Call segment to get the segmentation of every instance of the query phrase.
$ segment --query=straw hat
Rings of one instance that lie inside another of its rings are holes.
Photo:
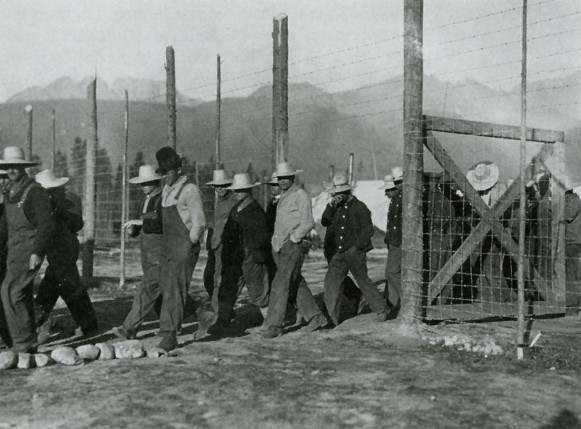
[[[303,171],[303,170],[294,170],[288,162],[277,163],[275,175],[276,174],[277,178],[294,176],[299,173]]]
[[[47,189],[57,188],[63,186],[69,182],[69,178],[65,177],[60,178],[56,176],[52,170],[43,170],[35,175],[35,181],[39,184],[44,188]]]
[[[209,182],[206,183],[206,185],[213,186],[219,186],[228,185],[232,184],[232,179],[229,178],[227,172],[223,169],[219,169],[217,170],[213,170],[213,180]]]
[[[391,175],[386,175],[384,179],[385,184],[377,189],[382,190],[391,190],[396,188],[396,187],[393,181],[393,176]]]
[[[341,173],[336,173],[333,177],[332,183],[333,187],[329,189],[329,193],[335,194],[351,190],[353,187],[349,183],[345,174]]]
[[[235,174],[231,185],[227,189],[236,191],[237,190],[249,189],[260,185],[260,182],[256,183],[252,183],[250,177],[249,173],[239,173]]]
[[[139,171],[138,176],[129,179],[129,182],[133,184],[139,184],[156,181],[161,180],[162,176],[156,172],[155,166],[151,165],[143,165],[139,167]]]
[[[279,185],[278,180],[278,176],[277,178],[276,172],[273,172],[271,176],[269,181],[266,182],[267,185],[276,186],[278,186]]]
[[[481,161],[470,168],[466,176],[466,177],[475,190],[482,191],[492,188],[498,182],[499,176],[499,170],[498,166],[490,161]]]
[[[0,166],[4,166],[11,165],[25,167],[34,166],[39,164],[35,162],[26,161],[23,149],[19,147],[13,146],[9,146],[4,148],[3,157],[0,161]]]
[[[395,182],[398,181],[402,181],[403,179],[403,171],[402,167],[396,166],[391,169],[392,180]]]

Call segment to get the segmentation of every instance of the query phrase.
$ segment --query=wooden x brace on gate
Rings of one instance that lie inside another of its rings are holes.
[[[431,281],[428,286],[429,296],[429,302],[433,302],[466,260],[476,249],[491,230],[512,259],[517,261],[519,249],[510,232],[502,223],[500,218],[519,195],[520,187],[520,177],[516,178],[492,208],[488,207],[471,184],[470,184],[462,171],[451,158],[431,131],[427,130],[425,134],[425,144],[434,157],[449,174],[468,201],[480,216],[481,220],[462,244],[444,266]],[[526,255],[524,261],[524,278],[532,281],[533,287],[540,293],[543,299],[548,299],[546,295],[550,290],[538,287],[543,281],[536,270],[532,267],[532,274],[530,270],[531,266]],[[527,177],[531,177],[534,161],[544,162],[552,153],[552,148],[545,145],[533,159],[527,167]]]

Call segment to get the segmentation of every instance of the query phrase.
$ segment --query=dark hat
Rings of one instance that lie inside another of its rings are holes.
[[[156,151],[156,159],[158,163],[159,168],[159,172],[164,175],[171,170],[180,168],[182,164],[182,161],[180,157],[172,147],[166,146]]]

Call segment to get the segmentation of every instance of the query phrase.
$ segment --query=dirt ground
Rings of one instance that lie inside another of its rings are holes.
[[[308,333],[294,326],[283,336],[273,340],[264,340],[254,334],[261,321],[260,313],[246,302],[243,296],[237,309],[237,317],[227,332],[228,338],[215,341],[193,341],[199,323],[192,317],[186,319],[176,356],[156,359],[97,361],[74,367],[56,365],[30,370],[0,371],[0,428],[369,428],[581,428],[581,319],[577,317],[537,320],[532,323],[531,334],[542,333],[536,347],[526,350],[525,361],[517,361],[514,346],[516,322],[508,321],[483,324],[454,324],[422,325],[415,337],[403,336],[397,320],[380,323],[373,322],[370,313],[353,317],[334,329]],[[130,278],[123,289],[111,278],[117,276],[117,256],[101,253],[97,272],[99,287],[90,291],[101,323],[100,335],[87,342],[117,341],[110,333],[111,327],[119,325],[130,307],[139,267],[135,257],[128,270]],[[506,351],[505,355],[495,356],[458,350],[458,346],[443,346],[441,342],[463,337],[475,339],[489,338]],[[309,256],[304,269],[308,282],[315,293],[321,293],[325,267],[321,254],[315,253]],[[148,349],[158,343],[157,322],[153,316],[145,324],[139,338]],[[201,276],[205,261],[200,259],[190,294],[197,300],[204,298]],[[81,341],[56,333],[43,350],[48,351],[60,344],[79,345]],[[381,278],[382,252],[374,252],[370,262],[372,278]],[[57,324],[61,330],[72,323],[67,309],[60,307],[55,311]]]

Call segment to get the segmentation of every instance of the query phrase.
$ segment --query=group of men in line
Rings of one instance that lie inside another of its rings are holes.
[[[266,339],[282,335],[287,312],[296,309],[297,319],[304,322],[306,330],[312,331],[341,323],[339,312],[346,277],[350,271],[356,279],[361,296],[376,314],[375,319],[380,322],[394,316],[400,300],[390,301],[388,295],[382,296],[367,275],[366,254],[372,247],[371,240],[374,230],[369,209],[351,193],[352,187],[342,173],[335,175],[330,193],[334,196],[323,214],[323,224],[333,241],[325,283],[324,301],[328,318],[315,300],[302,274],[303,259],[310,246],[309,235],[314,226],[310,196],[296,183],[297,171],[287,161],[278,164],[268,184],[272,190],[272,198],[264,210],[255,199],[252,190],[261,183],[253,183],[248,173],[237,173],[231,179],[223,169],[213,170],[213,180],[205,184],[215,189],[214,219],[206,240],[208,259],[204,272],[204,284],[214,316],[207,330],[208,335],[221,338],[235,316],[234,305],[244,286],[252,303],[260,309],[265,322],[257,333]],[[144,276],[129,313],[121,326],[113,328],[113,334],[125,339],[134,339],[148,312],[153,308],[159,313],[162,339],[158,347],[169,351],[177,346],[177,334],[181,328],[192,274],[200,249],[201,235],[206,225],[200,191],[181,171],[181,159],[171,147],[164,147],[156,153],[159,168],[149,165],[141,166],[137,177],[130,179],[131,183],[141,185],[145,195],[140,207],[140,219],[127,223],[129,236],[141,236],[141,254]],[[401,246],[401,213],[391,218],[390,251]],[[401,210],[401,168],[399,176],[382,187],[399,199],[400,203],[392,203],[391,214]],[[400,270],[391,268],[394,289],[399,292]]]

